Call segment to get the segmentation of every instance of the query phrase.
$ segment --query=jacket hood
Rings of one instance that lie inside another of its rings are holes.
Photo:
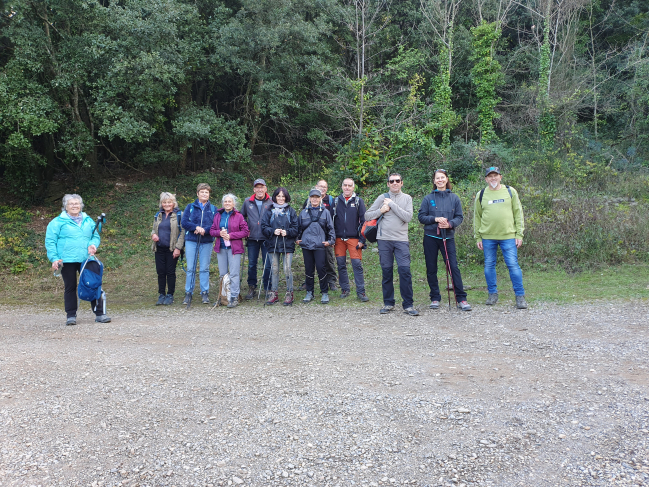
[[[250,202],[254,202],[256,195],[253,193],[251,197],[249,199]],[[270,197],[268,193],[265,193],[265,196],[263,200],[261,201],[267,201]]]

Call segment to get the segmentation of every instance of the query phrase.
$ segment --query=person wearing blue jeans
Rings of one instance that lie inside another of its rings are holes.
[[[498,295],[496,271],[497,249],[499,245],[508,268],[516,298],[516,308],[521,309],[527,308],[522,278],[522,272],[518,262],[517,250],[523,244],[524,222],[522,207],[517,191],[506,185],[501,185],[502,176],[498,167],[491,166],[485,170],[485,180],[488,186],[480,191],[475,198],[474,211],[474,230],[477,246],[484,253],[485,267],[484,271],[488,289],[487,305],[495,305],[498,301]]]
[[[202,303],[209,304],[209,269],[214,238],[209,233],[217,209],[209,200],[212,188],[206,183],[202,183],[197,186],[197,199],[188,205],[182,215],[181,225],[185,232],[185,248],[187,268],[184,304],[188,306],[191,302],[196,280],[194,269],[199,269],[199,275]]]

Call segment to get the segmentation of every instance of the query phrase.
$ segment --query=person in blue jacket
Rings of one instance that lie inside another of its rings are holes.
[[[209,295],[209,269],[214,238],[210,233],[217,207],[210,203],[211,187],[206,183],[200,183],[197,187],[197,199],[188,205],[182,215],[181,224],[185,232],[185,253],[187,267],[184,304],[186,305],[191,303],[193,293],[196,281],[194,269],[196,268],[196,259],[198,259],[199,276],[202,304],[210,304]]]
[[[335,234],[331,215],[322,204],[322,194],[319,189],[315,188],[309,192],[309,206],[301,211],[299,218],[299,234],[295,243],[301,246],[304,260],[307,290],[306,296],[303,300],[304,304],[312,301],[314,296],[314,275],[316,271],[319,278],[322,304],[329,304],[329,283],[327,279],[326,260],[326,248],[335,245]]]
[[[66,325],[76,325],[76,316],[78,307],[77,290],[77,275],[81,269],[82,263],[96,252],[100,244],[100,237],[98,233],[93,231],[96,223],[87,214],[82,212],[84,204],[82,198],[77,194],[66,194],[62,201],[62,213],[49,223],[46,230],[45,243],[48,259],[52,264],[52,271],[60,270],[64,285],[64,304],[67,317]],[[106,315],[105,302],[101,299],[91,301],[91,307],[96,316],[95,321],[101,323],[109,323],[112,319]]]
[[[467,294],[463,287],[462,279],[457,260],[455,241],[454,236],[455,230],[463,221],[463,213],[460,198],[451,191],[452,185],[448,177],[447,171],[443,169],[437,169],[434,175],[435,189],[423,199],[418,215],[419,222],[424,224],[424,239],[423,244],[431,302],[429,309],[439,309],[441,297],[437,276],[437,266],[438,252],[442,254],[446,264],[450,267],[453,284],[458,308],[464,311],[470,311],[471,307],[467,301]]]

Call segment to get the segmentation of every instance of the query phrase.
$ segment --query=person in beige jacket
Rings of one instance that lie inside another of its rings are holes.
[[[180,220],[183,213],[179,210],[175,195],[163,191],[160,195],[160,209],[155,215],[151,237],[152,241],[152,249],[155,254],[156,269],[158,276],[158,287],[159,297],[156,305],[173,305],[176,280],[176,266],[184,246],[185,233],[180,226]]]

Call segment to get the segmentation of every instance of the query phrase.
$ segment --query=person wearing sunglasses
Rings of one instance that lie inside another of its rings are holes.
[[[377,219],[382,216],[378,229],[377,241],[382,272],[382,286],[384,306],[380,310],[380,314],[387,314],[395,309],[395,301],[393,277],[394,260],[396,259],[399,277],[400,292],[402,300],[403,312],[411,316],[418,316],[419,314],[413,303],[413,291],[410,267],[410,257],[408,233],[408,224],[413,216],[413,205],[411,196],[402,192],[403,179],[397,172],[388,176],[388,186],[389,192],[379,196],[365,214],[365,221]]]
[[[423,199],[418,215],[418,221],[424,225],[424,237],[423,244],[431,302],[429,308],[434,309],[439,309],[441,298],[437,275],[437,269],[438,253],[441,252],[447,266],[450,270],[454,292],[458,308],[464,311],[470,311],[471,307],[467,301],[467,295],[464,290],[460,271],[458,267],[454,234],[455,230],[463,221],[463,213],[460,198],[451,191],[452,187],[446,169],[437,169],[434,174],[434,182],[435,188]]]

